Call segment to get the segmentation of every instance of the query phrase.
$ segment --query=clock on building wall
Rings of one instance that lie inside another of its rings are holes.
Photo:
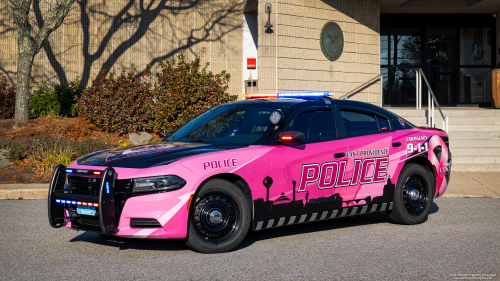
[[[321,49],[326,58],[332,61],[336,60],[341,56],[343,49],[344,44],[344,40],[342,31],[340,27],[337,23],[331,21],[326,23],[323,27],[321,31],[320,37],[320,41]]]

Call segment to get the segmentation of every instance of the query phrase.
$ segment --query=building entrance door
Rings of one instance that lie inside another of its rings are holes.
[[[495,60],[494,56],[495,42],[492,37],[495,31],[495,22],[485,15],[467,15],[468,20],[464,20],[464,16],[449,15],[381,15],[381,72],[384,76],[383,95],[383,102],[385,106],[415,106],[416,98],[416,70],[422,68],[440,105],[447,106],[491,106],[491,83],[490,72],[494,65]],[[423,103],[427,105],[427,86],[423,83]]]

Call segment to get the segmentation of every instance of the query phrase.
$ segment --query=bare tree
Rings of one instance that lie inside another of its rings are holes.
[[[32,67],[34,58],[44,44],[50,34],[60,26],[70,9],[75,0],[59,0],[48,14],[42,26],[36,35],[32,35],[32,28],[29,22],[29,16],[32,0],[8,0],[8,4],[12,12],[14,28],[14,33],[17,43],[19,56],[18,61],[16,94],[15,117],[15,126],[19,127],[27,124],[29,117],[29,87]]]

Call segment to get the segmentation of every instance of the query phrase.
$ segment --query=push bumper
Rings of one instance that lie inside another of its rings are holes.
[[[103,176],[100,187],[98,196],[94,196],[65,193],[66,166],[62,165],[58,165],[55,169],[50,184],[48,196],[48,212],[49,222],[52,227],[57,228],[70,225],[71,219],[77,218],[70,212],[68,212],[67,203],[56,202],[56,200],[68,200],[69,202],[80,201],[89,202],[98,202],[98,219],[100,227],[100,231],[94,228],[79,227],[74,229],[96,232],[108,235],[112,235],[118,232],[115,207],[114,188],[116,174],[114,168],[108,168],[103,172]]]

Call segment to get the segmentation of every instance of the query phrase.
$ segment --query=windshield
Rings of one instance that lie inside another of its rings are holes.
[[[274,132],[274,126],[269,119],[270,115],[275,109],[283,113],[288,107],[282,104],[272,103],[235,103],[216,107],[212,109],[192,120],[185,125],[167,141],[201,142],[214,143],[245,144],[261,144],[266,141],[268,136]]]

